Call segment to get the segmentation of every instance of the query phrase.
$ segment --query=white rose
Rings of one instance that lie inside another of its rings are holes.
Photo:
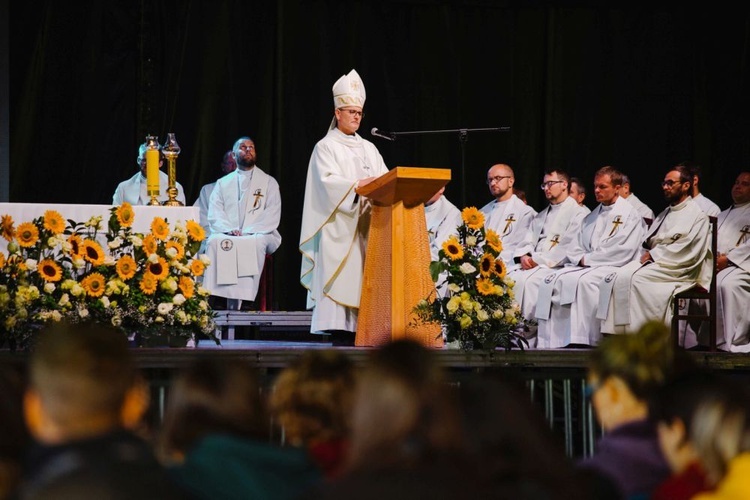
[[[26,259],[25,264],[28,270],[32,272],[36,271],[38,262],[36,261],[38,260],[30,259]]]
[[[171,247],[167,249],[165,253],[167,257],[171,258],[169,259],[174,259],[178,254],[177,248]]]
[[[60,322],[62,319],[62,315],[59,311],[55,310],[51,312],[50,316],[52,320],[56,322]]]
[[[183,304],[186,300],[186,299],[183,294],[176,294],[173,298],[172,300],[173,304],[177,305],[178,306]]]
[[[87,308],[83,307],[82,307],[78,309],[78,314],[80,318],[85,318],[89,316],[89,312]]]
[[[63,294],[58,302],[58,304],[60,307],[64,307],[70,304],[69,296],[66,292],[65,294]]]
[[[100,302],[101,302],[105,309],[110,307],[110,302],[109,298],[105,295],[99,298]]]
[[[66,241],[62,241],[61,246],[64,252],[69,253],[72,251],[72,245],[70,242]]]
[[[139,236],[135,235],[131,235],[130,237],[130,241],[133,245],[135,247],[139,248],[142,246],[143,242],[141,238]]]
[[[84,259],[80,257],[77,257],[73,259],[73,267],[77,269],[81,269],[84,268],[86,263]]]
[[[471,274],[476,272],[476,268],[468,262],[464,262],[460,267],[460,271],[464,274]]]
[[[74,297],[79,297],[86,293],[84,289],[80,284],[76,283],[71,289],[70,292]]]
[[[53,283],[45,283],[44,288],[44,292],[48,294],[52,294],[56,288],[55,284]]]
[[[58,239],[54,236],[52,236],[48,238],[47,242],[47,246],[51,248],[55,247],[58,243]]]
[[[472,247],[476,246],[477,242],[477,240],[476,236],[468,236],[466,239],[466,244],[468,247]]]
[[[210,265],[211,261],[209,257],[205,254],[200,254],[198,257],[198,258],[205,266]]]
[[[187,315],[184,311],[180,310],[178,310],[175,315],[176,318],[179,323],[184,325],[188,323],[189,321]]]
[[[160,303],[157,308],[157,312],[161,315],[165,315],[169,314],[172,310],[174,306],[170,303]]]
[[[460,286],[454,283],[450,283],[448,286],[448,290],[453,293],[456,293],[460,291]]]
[[[148,256],[148,261],[152,263],[157,263],[159,259],[159,256],[155,253],[153,253]]]
[[[123,241],[119,236],[114,239],[108,243],[108,247],[111,249],[115,249],[119,248],[122,245]]]
[[[198,304],[198,306],[201,310],[206,311],[208,310],[208,305],[207,301],[203,300],[201,300]]]
[[[487,321],[489,319],[489,315],[486,310],[481,309],[477,311],[477,320],[481,322]]]

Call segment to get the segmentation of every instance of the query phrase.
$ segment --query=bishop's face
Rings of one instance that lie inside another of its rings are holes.
[[[358,106],[347,106],[349,107],[339,108],[335,110],[335,116],[337,120],[337,126],[345,135],[352,135],[356,133],[360,126],[363,115],[363,108]]]

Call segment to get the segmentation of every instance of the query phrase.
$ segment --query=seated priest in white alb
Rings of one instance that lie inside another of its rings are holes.
[[[148,205],[151,199],[147,192],[147,170],[146,155],[147,143],[142,143],[139,148],[137,159],[139,170],[134,176],[118,185],[113,196],[113,205],[121,205],[124,201],[133,205]],[[160,204],[168,200],[167,188],[169,187],[169,180],[168,175],[161,170],[163,163],[162,153],[160,151],[159,174],[159,194],[157,198]],[[185,196],[183,188],[179,182],[175,181],[175,187],[178,189],[177,200],[185,204]]]
[[[481,208],[481,212],[485,215],[485,228],[494,230],[500,237],[502,241],[502,249],[500,256],[506,264],[506,268],[511,268],[515,250],[523,244],[529,232],[536,211],[517,196],[514,192],[514,172],[508,164],[496,164],[488,169],[486,181],[490,192],[495,199]]]
[[[533,218],[531,228],[524,243],[515,250],[514,263],[509,269],[508,275],[515,283],[514,287],[515,297],[521,307],[521,311],[525,320],[530,321],[534,320],[539,287],[546,276],[553,273],[567,262],[567,252],[571,245],[576,241],[583,219],[589,212],[578,204],[576,200],[569,196],[569,175],[557,168],[545,172],[541,188],[550,204]],[[537,346],[533,330],[529,336],[530,347]]]
[[[204,276],[203,286],[214,296],[226,298],[228,309],[253,310],[266,255],[274,253],[281,244],[281,236],[277,230],[281,214],[281,198],[277,181],[256,166],[256,151],[254,141],[246,136],[236,141],[233,148],[237,169],[218,180],[209,200],[208,220],[211,232],[208,239],[206,253],[211,262]]]
[[[567,253],[568,264],[560,270],[546,277],[539,290],[536,309],[536,318],[538,323],[537,348],[558,348],[573,345],[596,346],[601,337],[601,322],[597,317],[597,309],[599,302],[599,287],[603,279],[620,267],[638,258],[641,245],[645,237],[646,225],[637,209],[618,194],[622,185],[622,173],[610,166],[604,166],[597,171],[594,178],[594,195],[599,205],[584,218],[576,242]]]
[[[445,187],[441,187],[439,191],[424,204],[426,223],[428,233],[431,257],[431,261],[437,261],[443,243],[452,235],[457,234],[457,229],[462,223],[461,211],[444,196]],[[446,277],[446,273],[442,273],[436,284],[438,294],[442,296],[445,292],[443,285]]]
[[[639,259],[618,269],[614,279],[605,280],[601,285],[602,301],[609,299],[609,306],[604,310],[599,308],[598,317],[603,320],[601,332],[609,334],[635,332],[648,321],[655,320],[671,323],[673,295],[696,284],[708,289],[712,276],[713,257],[710,248],[711,241],[708,217],[691,198],[692,175],[688,167],[677,165],[667,172],[662,183],[662,189],[669,206],[657,216],[651,225]]]
[[[717,348],[731,352],[750,352],[750,315],[747,310],[750,300],[750,172],[742,172],[737,177],[731,192],[733,203],[730,207],[718,214],[717,221],[718,235],[717,244]],[[698,345],[709,346],[709,325],[699,320],[681,322],[680,329],[682,345],[687,349]],[[709,307],[705,300],[696,299],[690,301],[690,314],[706,313]]]

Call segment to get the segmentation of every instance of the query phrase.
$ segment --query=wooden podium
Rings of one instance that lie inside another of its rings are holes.
[[[379,346],[398,339],[409,338],[429,347],[443,347],[440,324],[410,325],[416,316],[411,312],[415,305],[428,296],[435,286],[428,271],[431,258],[423,204],[451,179],[451,170],[445,169],[406,167],[396,167],[372,182],[358,189],[357,193],[370,199],[372,203],[372,213],[369,231],[355,345],[360,346]]]

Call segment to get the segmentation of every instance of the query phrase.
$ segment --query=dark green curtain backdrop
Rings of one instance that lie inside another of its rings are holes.
[[[481,206],[489,200],[484,173],[493,163],[506,162],[515,168],[518,186],[526,190],[530,204],[542,209],[545,201],[538,187],[545,167],[562,167],[591,185],[594,171],[609,163],[633,177],[633,190],[657,212],[664,208],[659,185],[665,170],[684,159],[696,161],[705,167],[704,193],[725,208],[730,204],[730,187],[739,170],[750,168],[750,7],[697,9],[674,3],[635,7],[632,3],[427,0],[380,1],[110,0],[13,2],[10,8],[10,202],[109,204],[117,183],[136,172],[136,148],[149,132],[162,140],[173,131],[182,147],[177,174],[191,204],[204,184],[216,179],[222,155],[241,134],[255,138],[261,167],[278,178],[283,193],[282,246],[275,255],[277,308],[291,311],[304,308],[304,293],[298,282],[300,259],[297,247],[307,164],[314,144],[324,135],[332,116],[331,84],[354,67],[364,80],[368,96],[361,134],[377,144],[388,165],[451,168],[453,179],[445,194],[457,204]],[[510,132],[471,132],[462,144],[457,133],[408,136],[391,142],[369,136],[372,127],[395,131],[419,131],[510,126]]]

